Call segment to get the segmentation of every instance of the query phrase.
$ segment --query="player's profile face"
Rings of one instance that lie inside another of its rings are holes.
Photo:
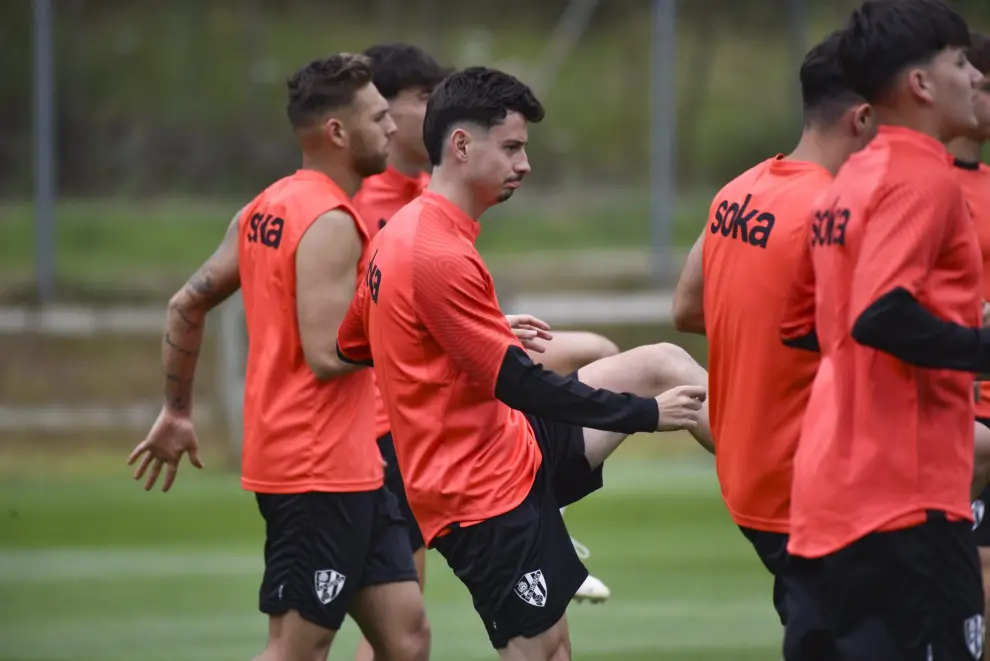
[[[949,47],[937,54],[927,68],[928,99],[940,117],[945,139],[971,134],[977,127],[976,106],[977,88],[982,81],[982,76],[969,61],[961,48]]]
[[[429,95],[429,90],[419,87],[401,90],[389,103],[391,114],[397,128],[392,144],[393,148],[399,150],[408,156],[420,160],[424,163],[428,161],[428,156],[423,139],[423,127]]]
[[[977,127],[974,137],[981,142],[990,141],[990,76],[990,72],[984,72],[984,78],[977,88],[977,93],[974,102],[974,108],[977,121]]]
[[[502,123],[491,127],[476,145],[469,163],[469,175],[479,190],[484,192],[492,204],[503,202],[509,199],[531,169],[525,147],[528,141],[528,129],[526,119],[518,112],[510,112]]]
[[[352,158],[355,171],[362,177],[368,177],[382,172],[386,169],[389,150],[391,140],[396,131],[396,125],[389,111],[389,104],[373,84],[368,84],[356,93],[349,113],[347,113],[345,124],[348,134],[348,149]]]

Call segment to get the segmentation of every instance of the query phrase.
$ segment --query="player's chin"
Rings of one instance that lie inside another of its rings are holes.
[[[497,202],[500,203],[504,202],[510,199],[514,195],[515,189],[513,188],[507,188],[502,190],[497,198]]]
[[[358,174],[362,177],[365,178],[377,175],[383,173],[387,168],[388,163],[387,158],[387,154],[383,154],[373,159],[368,159],[362,163]]]

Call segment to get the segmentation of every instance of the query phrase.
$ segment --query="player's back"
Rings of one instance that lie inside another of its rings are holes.
[[[365,179],[354,199],[354,204],[364,221],[368,236],[373,239],[378,233],[398,211],[418,197],[429,183],[430,175],[423,171],[418,177],[408,177],[391,166],[382,173]],[[374,401],[375,437],[380,438],[390,431],[390,427],[385,406],[377,385],[377,377],[372,377],[375,382]]]
[[[712,431],[716,444],[716,463],[723,496],[734,521],[741,526],[775,532],[788,531],[792,462],[811,385],[818,365],[818,354],[782,345],[779,330],[792,280],[807,239],[808,216],[815,199],[831,181],[831,173],[814,163],[788,160],[778,156],[758,164],[726,185],[714,198],[703,244],[705,328],[709,343],[709,402]]]
[[[973,460],[973,375],[958,371],[919,368],[853,340],[853,326],[878,299],[902,288],[940,319],[971,327],[979,326],[981,268],[977,239],[958,183],[954,177],[943,145],[911,130],[882,127],[879,134],[864,150],[852,156],[814,207],[811,241],[816,289],[816,325],[823,359],[813,386],[796,459],[792,509],[792,552],[811,557],[829,553],[870,532],[910,526],[924,521],[926,510],[938,510],[961,518],[970,516],[969,489]]]
[[[324,174],[309,170],[301,170],[269,186],[243,210],[239,226],[239,264],[248,336],[248,352],[244,402],[244,430],[241,480],[245,489],[261,493],[340,492],[373,490],[382,485],[381,460],[373,437],[371,376],[367,369],[325,382],[319,382],[305,361],[297,316],[296,279],[296,253],[299,242],[316,218],[338,207],[353,216],[360,236],[367,237],[345,193]],[[355,265],[356,282],[363,269]]]
[[[968,164],[956,160],[954,171],[961,184],[976,228],[983,260],[983,283],[982,288],[984,300],[990,302],[990,167],[983,163]],[[990,381],[981,383],[980,399],[976,404],[975,411],[978,418],[990,419]]]
[[[365,179],[354,199],[354,204],[364,220],[370,239],[374,237],[400,209],[418,197],[430,182],[430,175],[423,171],[418,177],[410,177],[389,166],[384,172]]]
[[[427,192],[390,219],[388,231],[380,233],[370,244],[369,287],[361,289],[371,300],[364,307],[366,333],[371,347],[379,388],[384,398],[408,499],[427,543],[446,526],[455,523],[464,525],[488,519],[518,506],[531,488],[540,460],[533,432],[524,415],[495,399],[491,385],[476,383],[438,342],[434,332],[449,324],[446,314],[469,318],[473,310],[423,301],[436,295],[432,283],[447,277],[456,278],[467,269],[482,273],[488,285],[485,295],[497,304],[493,283],[473,244],[480,227],[443,197]],[[489,364],[494,375],[504,355],[473,355],[472,362]],[[476,337],[460,337],[464,353],[492,343],[475,343]],[[424,308],[442,311],[427,315]]]

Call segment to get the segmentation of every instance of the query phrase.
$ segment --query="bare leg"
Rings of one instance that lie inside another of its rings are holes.
[[[596,361],[619,353],[619,348],[610,340],[600,335],[591,332],[569,331],[554,332],[554,338],[546,344],[546,351],[542,353],[530,352],[529,355],[534,362],[542,364],[546,369],[565,375],[578,370],[582,367]]]
[[[578,378],[588,386],[652,397],[677,386],[688,385],[708,385],[707,372],[683,349],[673,344],[663,343],[654,345],[641,346],[621,354],[600,360],[579,370]],[[628,435],[585,428],[584,433],[586,455],[593,468],[599,466],[625,439]],[[708,417],[708,405],[706,401],[698,426],[690,432],[706,450],[715,452]]]
[[[506,648],[498,650],[500,661],[571,661],[571,648],[566,616],[561,618],[553,627],[532,638],[517,637],[510,640]]]
[[[295,610],[284,614],[269,617],[269,639],[265,650],[259,655],[253,661],[326,661],[336,631],[323,628],[302,618]]]
[[[974,437],[974,473],[971,488],[971,498],[976,500],[990,481],[990,429],[976,421]]]
[[[975,456],[973,481],[971,487],[971,498],[974,500],[978,499],[990,480],[990,429],[978,422],[975,423],[974,444]],[[990,547],[982,547],[978,549],[981,563],[985,605],[984,617],[990,616]]]
[[[410,581],[372,586],[362,589],[356,596],[349,613],[357,623],[373,650],[375,661],[427,661],[429,657],[431,637],[419,583]]]
[[[413,553],[414,564],[416,568],[420,591],[422,592],[425,587],[425,575],[426,553],[425,547],[421,547]],[[358,646],[355,657],[355,661],[374,661],[375,657],[374,651],[367,639],[362,637]]]
[[[979,547],[979,555],[981,562],[984,591],[985,607],[985,616],[990,613],[990,547]]]
[[[553,340],[547,343],[545,353],[530,353],[530,357],[536,362],[542,364],[545,368],[561,374],[570,374],[591,363],[620,353],[618,346],[606,337],[591,332],[569,331],[555,332]],[[590,574],[572,598],[577,602],[602,603],[610,597],[610,591],[607,585],[597,577]],[[583,561],[589,557],[590,553],[586,547],[572,538],[575,549]],[[562,515],[565,508],[561,508]]]

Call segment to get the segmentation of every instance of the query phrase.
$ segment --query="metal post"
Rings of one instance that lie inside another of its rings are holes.
[[[676,0],[653,0],[653,24],[651,44],[651,59],[650,194],[651,235],[653,248],[652,273],[656,284],[662,284],[672,274],[671,253],[671,234],[672,214],[675,204],[674,172],[675,168],[676,100]]]
[[[568,4],[555,27],[546,47],[537,62],[537,69],[532,78],[542,95],[547,95],[555,82],[560,69],[572,54],[591,22],[600,0],[569,0]]]
[[[53,54],[53,21],[51,0],[33,0],[34,28],[34,121],[35,186],[37,271],[38,297],[41,304],[52,303],[55,295],[55,208],[56,190],[55,117]]]

